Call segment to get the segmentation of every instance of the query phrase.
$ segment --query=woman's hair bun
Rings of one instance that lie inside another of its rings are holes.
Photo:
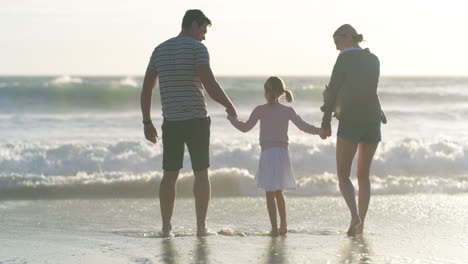
[[[359,43],[360,42],[364,41],[363,40],[363,35],[361,34],[357,34],[359,35],[354,36],[354,40]]]

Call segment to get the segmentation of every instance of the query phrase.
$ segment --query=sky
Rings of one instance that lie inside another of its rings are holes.
[[[386,1],[372,0],[336,1],[292,0],[286,1],[264,0],[211,1],[203,0],[192,1],[120,0],[16,0],[0,2],[0,75],[117,75],[140,76],[144,74],[151,53],[158,44],[178,34],[183,15],[187,9],[201,9],[214,24],[209,28],[204,42],[210,52],[211,66],[215,75],[233,76],[278,75],[297,75],[304,76],[329,75],[338,54],[333,43],[332,34],[339,26],[346,23],[353,25],[366,41],[362,44],[378,56],[381,62],[381,74],[391,76],[468,76],[468,48],[468,22],[464,16],[468,6],[464,1],[400,0]]]

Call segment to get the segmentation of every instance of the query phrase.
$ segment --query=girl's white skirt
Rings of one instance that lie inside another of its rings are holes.
[[[259,165],[256,173],[256,177],[257,187],[264,189],[265,191],[288,190],[296,190],[296,184],[295,177],[293,172],[290,158],[288,148],[275,147],[273,148],[269,148],[261,152]]]

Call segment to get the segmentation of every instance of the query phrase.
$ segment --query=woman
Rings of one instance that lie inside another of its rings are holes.
[[[339,122],[337,135],[336,154],[337,170],[340,190],[349,208],[351,215],[351,222],[347,233],[351,236],[362,233],[364,228],[364,223],[370,199],[370,184],[369,175],[372,160],[378,145],[381,139],[380,124],[383,119],[377,89],[380,72],[380,64],[378,58],[367,49],[363,49],[358,45],[364,38],[351,25],[345,24],[338,28],[333,36],[336,47],[340,52],[334,67],[330,81],[324,93],[324,100],[322,125],[323,131],[321,135],[323,139],[331,135],[331,115],[333,111]],[[358,207],[356,203],[354,187],[350,179],[350,172],[355,153],[359,148],[357,172],[359,190]]]

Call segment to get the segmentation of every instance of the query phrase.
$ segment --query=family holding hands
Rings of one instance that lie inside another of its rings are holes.
[[[183,18],[181,33],[157,46],[152,55],[145,75],[141,97],[141,105],[143,116],[145,138],[155,144],[157,140],[157,132],[151,120],[151,104],[152,92],[158,79],[164,120],[162,125],[163,161],[164,174],[159,187],[159,193],[162,221],[162,237],[168,237],[172,235],[171,221],[175,197],[175,188],[179,172],[183,165],[184,150],[186,145],[190,155],[194,177],[193,191],[195,199],[197,222],[197,236],[207,235],[206,217],[211,190],[208,174],[209,159],[210,126],[211,120],[207,112],[203,88],[212,99],[226,108],[227,118],[235,128],[243,132],[248,132],[260,121],[260,140],[261,152],[258,168],[255,176],[257,187],[265,190],[268,212],[272,228],[271,236],[287,234],[286,208],[283,190],[296,190],[296,183],[288,148],[288,126],[290,121],[298,128],[306,133],[318,135],[323,139],[332,136],[331,125],[332,113],[339,120],[336,149],[336,164],[340,190],[351,213],[351,219],[347,234],[351,236],[362,233],[370,199],[370,182],[369,177],[372,160],[381,138],[380,125],[386,118],[381,109],[377,91],[380,72],[380,64],[378,58],[367,49],[363,49],[358,45],[364,39],[351,25],[345,24],[338,28],[333,35],[335,46],[340,52],[334,67],[330,81],[323,94],[324,104],[321,108],[323,115],[320,127],[313,126],[302,119],[293,107],[282,104],[279,100],[284,96],[288,104],[294,101],[293,93],[286,89],[284,81],[280,77],[272,76],[266,80],[263,88],[266,103],[255,107],[247,121],[240,121],[235,108],[215,78],[210,67],[208,49],[201,43],[204,39],[211,22],[200,10],[188,10]],[[351,167],[356,152],[358,152],[357,173],[359,189],[358,202],[356,202],[354,187],[350,179]],[[277,211],[280,217],[280,225],[277,224]]]

